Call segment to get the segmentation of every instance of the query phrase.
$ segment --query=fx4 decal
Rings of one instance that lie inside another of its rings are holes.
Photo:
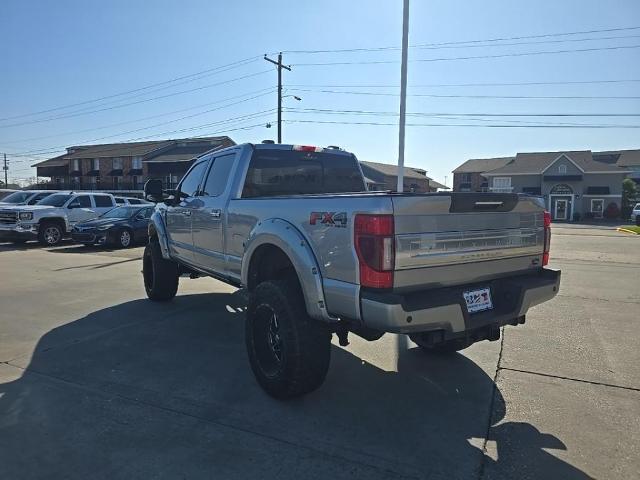
[[[310,225],[315,225],[320,224],[326,226],[331,226],[343,228],[347,226],[347,216],[346,212],[311,212],[309,221]]]

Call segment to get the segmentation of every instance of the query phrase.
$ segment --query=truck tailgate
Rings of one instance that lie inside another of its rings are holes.
[[[544,244],[543,204],[539,198],[513,194],[479,193],[452,193],[436,195],[398,195],[392,197],[394,214],[396,255],[395,260],[394,290],[406,290],[479,282],[541,267]]]

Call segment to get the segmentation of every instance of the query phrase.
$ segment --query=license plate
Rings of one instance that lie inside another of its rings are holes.
[[[488,287],[479,289],[463,292],[463,294],[467,307],[468,313],[474,313],[483,311],[488,310],[493,308],[490,291]]]

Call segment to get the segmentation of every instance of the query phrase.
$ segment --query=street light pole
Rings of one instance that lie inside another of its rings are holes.
[[[406,99],[407,77],[408,41],[409,17],[409,0],[403,0],[403,25],[401,73],[400,107],[399,128],[398,164],[397,187],[397,192],[403,192],[404,178],[405,129],[406,115]]]
[[[291,68],[282,64],[282,55],[281,51],[278,55],[278,59],[276,63],[276,61],[269,58],[265,54],[263,59],[275,65],[276,65],[278,74],[278,85],[277,92],[278,96],[277,107],[277,143],[282,143],[282,75],[282,70],[283,68],[291,72]]]

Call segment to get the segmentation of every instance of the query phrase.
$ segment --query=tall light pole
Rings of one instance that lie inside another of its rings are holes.
[[[400,105],[399,128],[398,161],[397,192],[403,192],[404,178],[405,129],[406,111],[407,66],[408,52],[409,7],[409,0],[403,0],[403,23],[401,77]]]

